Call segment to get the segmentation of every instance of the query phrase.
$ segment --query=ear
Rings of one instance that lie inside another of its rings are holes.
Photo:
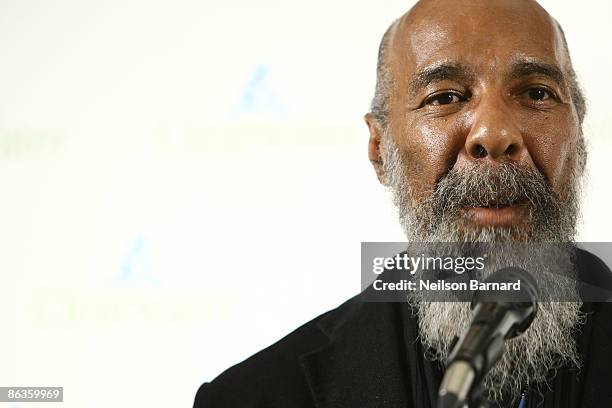
[[[379,181],[382,185],[387,185],[386,178],[383,167],[383,163],[381,153],[381,146],[380,146],[383,134],[384,133],[382,127],[376,118],[371,113],[367,113],[364,118],[369,130],[368,155],[369,159],[373,166]]]

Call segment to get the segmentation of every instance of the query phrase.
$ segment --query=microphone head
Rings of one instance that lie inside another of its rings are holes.
[[[537,311],[537,307],[539,296],[539,292],[535,278],[529,272],[517,267],[505,267],[495,272],[484,280],[481,285],[481,289],[475,292],[471,305],[472,310],[478,303],[493,303],[502,304],[511,309],[526,314],[526,319],[516,329],[515,335],[523,333],[529,326],[535,317]]]

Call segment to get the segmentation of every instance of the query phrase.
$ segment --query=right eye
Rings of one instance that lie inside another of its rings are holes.
[[[458,102],[462,101],[462,96],[454,92],[443,92],[441,93],[435,94],[429,97],[425,100],[424,105],[432,105],[436,106],[443,105],[447,105]]]

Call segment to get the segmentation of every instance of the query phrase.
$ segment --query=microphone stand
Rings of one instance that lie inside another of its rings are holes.
[[[518,278],[523,284],[520,291],[507,299],[495,292],[477,292],[472,302],[473,315],[470,327],[460,338],[456,340],[448,359],[449,364],[440,385],[437,404],[438,408],[463,408],[469,401],[476,407],[488,406],[483,397],[481,381],[494,364],[500,359],[505,351],[505,341],[521,334],[528,328],[535,316],[537,309],[537,288],[534,281],[524,270],[508,267],[494,273],[484,282],[509,282]]]

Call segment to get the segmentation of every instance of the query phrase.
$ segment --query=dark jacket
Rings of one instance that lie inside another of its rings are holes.
[[[418,323],[406,303],[375,303],[363,302],[361,293],[336,309],[326,313],[305,324],[278,342],[224,372],[212,382],[203,384],[197,392],[194,408],[313,408],[435,407],[437,389],[444,369],[439,364],[423,357],[424,351],[418,337]],[[612,407],[612,303],[591,303],[584,306],[589,318],[577,335],[578,347],[584,362],[581,371],[560,369],[545,387],[534,395],[529,394],[527,407]],[[578,269],[589,272],[594,281],[611,283],[612,275],[609,269],[596,257],[581,250]]]

